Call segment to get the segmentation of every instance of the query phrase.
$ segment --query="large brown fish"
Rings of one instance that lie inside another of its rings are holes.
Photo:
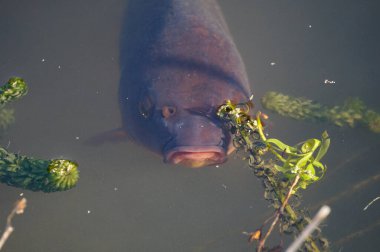
[[[131,138],[164,157],[165,162],[193,167],[200,167],[225,162],[228,154],[232,151],[231,135],[223,129],[221,123],[215,116],[216,109],[228,99],[237,102],[248,101],[250,94],[250,88],[244,65],[216,1],[212,0],[131,0],[128,5],[121,46],[121,78],[119,94],[123,123],[122,128]]]

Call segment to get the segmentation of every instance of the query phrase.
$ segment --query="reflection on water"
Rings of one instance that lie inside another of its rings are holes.
[[[45,158],[67,158],[80,162],[81,178],[77,188],[66,192],[49,194],[34,193],[1,185],[0,204],[0,219],[4,221],[15,200],[22,192],[28,199],[28,207],[24,215],[14,221],[15,231],[3,250],[5,251],[38,251],[247,251],[252,249],[241,232],[259,226],[268,214],[267,202],[263,199],[261,186],[247,167],[238,159],[233,158],[226,164],[199,170],[163,165],[160,159],[130,142],[115,143],[96,147],[84,145],[84,141],[95,134],[120,126],[120,115],[117,101],[118,73],[118,45],[125,2],[118,0],[107,1],[55,2],[43,0],[33,1],[15,1],[5,0],[0,3],[0,83],[4,83],[12,75],[24,77],[30,86],[30,94],[14,106],[16,122],[1,139],[1,145],[6,146],[10,142],[9,149],[13,152]],[[256,100],[271,90],[295,96],[304,96],[331,106],[341,103],[350,96],[360,97],[372,109],[380,111],[378,97],[379,31],[376,1],[242,1],[238,3],[226,1],[219,1],[238,47],[245,61]],[[332,212],[324,227],[324,233],[333,243],[333,251],[376,251],[380,229],[380,202],[376,201],[364,212],[363,208],[380,194],[378,162],[379,135],[361,129],[339,128],[325,124],[314,124],[287,119],[268,112],[270,119],[268,127],[272,136],[290,143],[317,136],[326,128],[333,142],[325,161],[329,167],[325,178],[304,192],[303,203],[313,214],[325,201],[331,205]],[[326,79],[336,83],[324,83]]]

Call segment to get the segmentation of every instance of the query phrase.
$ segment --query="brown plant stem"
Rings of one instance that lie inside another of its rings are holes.
[[[257,250],[259,252],[261,252],[265,244],[266,240],[269,236],[273,230],[278,221],[280,217],[283,213],[286,206],[292,194],[294,188],[297,184],[301,176],[297,175],[294,180],[280,208],[276,211],[273,222],[263,238],[261,240],[260,238],[259,244]]]

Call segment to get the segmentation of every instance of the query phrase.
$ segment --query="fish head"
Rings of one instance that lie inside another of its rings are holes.
[[[177,164],[195,168],[223,163],[227,160],[227,156],[234,150],[231,133],[224,127],[222,122],[218,117],[216,113],[219,106],[223,104],[226,99],[230,99],[241,102],[247,99],[245,94],[227,85],[222,85],[212,82],[196,81],[192,79],[190,84],[182,81],[182,85],[174,86],[168,88],[168,85],[161,85],[160,88],[147,89],[141,92],[138,100],[133,104],[138,104],[135,110],[136,115],[132,117],[137,119],[130,125],[134,125],[133,130],[136,140],[156,153],[162,156],[165,162],[173,164]],[[179,87],[192,87],[183,89]],[[194,83],[200,83],[196,86]]]
[[[154,152],[162,156],[166,163],[175,164],[196,168],[206,166],[223,163],[227,160],[227,155],[232,152],[231,135],[227,130],[223,128],[222,122],[217,118],[216,111],[217,107],[206,104],[203,106],[190,108],[184,105],[176,99],[158,99],[156,93],[149,91],[142,92],[138,99],[133,122],[125,122],[126,131],[133,133],[132,138]]]

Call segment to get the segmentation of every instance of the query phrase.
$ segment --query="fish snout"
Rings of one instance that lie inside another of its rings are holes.
[[[182,146],[184,147],[179,147],[172,149],[166,153],[165,158],[165,162],[173,164],[177,164],[182,165],[193,168],[198,168],[211,165],[223,163],[226,161],[226,153],[223,148],[216,146]]]
[[[196,115],[192,115],[178,120],[174,129],[173,139],[165,146],[163,153],[165,162],[174,164],[178,164],[194,168],[223,163],[227,160],[228,136],[227,139],[220,125],[205,117]]]

